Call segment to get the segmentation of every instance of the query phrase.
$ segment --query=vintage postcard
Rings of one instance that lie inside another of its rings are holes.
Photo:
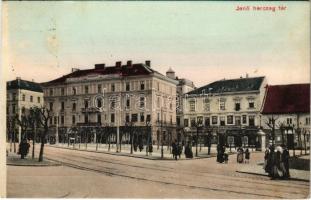
[[[1,7],[2,39],[1,80],[1,162],[2,166],[0,184],[1,197],[14,198],[79,198],[226,199],[298,199],[309,198],[310,180],[310,5],[307,1],[84,1],[3,1]]]

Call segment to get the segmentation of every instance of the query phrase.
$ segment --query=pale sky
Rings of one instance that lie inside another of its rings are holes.
[[[152,68],[164,74],[169,67],[173,69],[178,77],[193,80],[196,86],[201,86],[220,79],[238,78],[248,73],[250,77],[255,76],[266,76],[269,84],[305,83],[310,81],[310,35],[309,2],[190,2],[68,2],[21,2],[3,2],[3,57],[4,65],[7,69],[7,80],[15,79],[18,75],[23,79],[44,82],[57,78],[70,72],[72,68],[93,68],[95,63],[105,63],[113,66],[117,60],[126,63],[129,59],[136,63],[151,60]],[[235,11],[236,5],[277,6],[282,5],[287,7],[285,11]]]

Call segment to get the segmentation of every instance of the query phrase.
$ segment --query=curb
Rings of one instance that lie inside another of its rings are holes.
[[[61,165],[60,163],[46,164],[24,164],[20,163],[22,164],[16,163],[6,163],[6,165],[11,166],[17,166],[32,167],[42,167],[57,166],[61,166]]]
[[[241,173],[249,174],[263,176],[268,177],[268,175],[259,173],[252,172],[248,172],[236,170],[236,172]],[[309,182],[309,180],[302,179],[298,178],[289,178],[288,180],[300,181],[305,182]],[[281,178],[280,180],[282,180]]]
[[[26,163],[19,163],[20,158],[16,161],[7,158],[6,163],[6,165],[11,166],[22,166],[29,167],[27,166],[32,167],[40,167],[57,166],[61,166],[61,163],[51,160],[47,158],[43,159],[47,162],[43,163],[39,162],[38,163],[37,158],[33,160],[34,159],[29,159],[29,163],[25,162]]]
[[[116,153],[110,152],[98,151],[90,150],[80,149],[76,149],[65,147],[60,147],[56,146],[48,145],[50,147],[64,149],[80,151],[90,152],[97,153],[102,153],[110,155],[122,156],[136,158],[151,160],[175,161],[176,160],[172,158],[164,157],[163,159],[159,157],[152,157],[144,156],[134,155],[122,153]],[[177,159],[180,160],[189,160],[204,159],[216,157],[216,155],[212,155],[212,156],[207,157],[203,157],[197,156],[199,157],[194,157],[191,159],[183,158],[185,159]]]

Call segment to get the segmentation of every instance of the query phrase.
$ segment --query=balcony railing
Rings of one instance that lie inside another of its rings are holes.
[[[81,111],[83,113],[95,113],[99,112],[99,108],[95,107],[90,107],[86,108],[82,108]]]

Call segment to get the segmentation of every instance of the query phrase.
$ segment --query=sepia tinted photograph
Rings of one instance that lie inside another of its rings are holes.
[[[309,1],[80,1],[3,1],[1,7],[2,46],[1,73],[1,110],[1,164],[1,198],[48,198],[189,199],[308,199],[310,190],[310,6]]]

